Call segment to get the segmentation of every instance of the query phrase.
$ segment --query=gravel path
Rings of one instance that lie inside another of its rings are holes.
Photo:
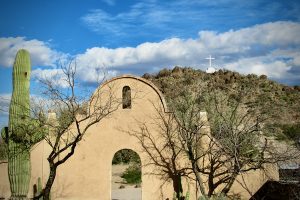
[[[142,189],[140,188],[135,188],[135,185],[130,185],[125,183],[123,179],[121,177],[122,173],[125,171],[128,166],[129,165],[113,165],[112,168],[112,200],[141,200],[142,198],[142,193],[141,195]],[[120,189],[120,188],[121,185],[125,187]]]
[[[112,200],[141,200],[141,188],[125,188],[121,189],[118,189],[112,190]]]

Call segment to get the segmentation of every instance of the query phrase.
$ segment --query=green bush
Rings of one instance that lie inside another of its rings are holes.
[[[300,137],[300,123],[296,124],[288,124],[282,125],[282,128],[281,126],[283,133],[284,137],[288,138],[290,140],[294,141],[296,145],[299,145]]]
[[[139,164],[133,164],[129,166],[122,175],[121,177],[129,184],[140,184],[141,182],[141,168]]]
[[[171,70],[165,68],[161,70],[160,70],[157,75],[157,77],[165,77],[170,75],[171,74]]]

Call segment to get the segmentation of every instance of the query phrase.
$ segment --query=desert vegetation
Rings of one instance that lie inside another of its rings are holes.
[[[212,74],[190,68],[176,67],[172,70],[164,69],[154,75],[146,74],[142,77],[150,80],[156,84],[166,96],[168,105],[174,115],[175,122],[168,123],[169,119],[159,114],[165,129],[160,132],[165,143],[164,149],[159,149],[151,137],[151,130],[147,130],[147,124],[142,124],[141,129],[133,134],[139,139],[145,151],[149,153],[151,164],[155,165],[163,171],[169,170],[169,176],[164,176],[166,180],[171,180],[174,185],[174,190],[177,199],[182,198],[182,188],[175,187],[182,184],[179,178],[172,179],[176,175],[187,178],[191,171],[194,174],[201,193],[208,198],[212,198],[221,193],[227,196],[237,176],[244,174],[251,170],[265,170],[265,166],[269,164],[275,164],[279,165],[285,162],[296,161],[300,157],[298,152],[300,135],[299,128],[299,102],[300,92],[297,86],[286,86],[270,80],[264,75],[259,76],[252,74],[244,75],[226,70],[220,70]],[[201,130],[205,125],[200,122],[201,111],[206,111],[212,136],[205,135]],[[174,163],[178,162],[177,158],[184,152],[190,162],[190,166],[170,167]],[[202,148],[197,145],[205,137],[209,138],[206,143],[207,148]],[[282,141],[286,144],[285,148],[273,145],[273,140]],[[239,183],[253,196],[244,181]],[[204,159],[208,160],[208,164],[202,165],[198,162]],[[154,153],[147,150],[151,148],[159,151]],[[163,151],[169,151],[169,155],[164,154]],[[150,142],[151,146],[145,146]],[[161,176],[163,174],[155,173]]]
[[[127,167],[121,176],[127,184],[141,184],[141,161],[137,153],[132,150],[128,149],[122,149],[115,153],[112,163],[114,165],[126,165]]]
[[[172,107],[172,99],[176,98],[181,93],[177,91],[184,91],[187,87],[192,91],[197,92],[214,91],[212,90],[222,91],[233,97],[238,97],[238,92],[242,90],[248,90],[244,98],[255,99],[259,109],[267,111],[268,119],[264,124],[274,129],[269,134],[281,140],[286,140],[292,142],[299,147],[300,130],[299,132],[300,116],[300,88],[298,85],[292,86],[288,86],[269,79],[266,75],[260,75],[260,76],[253,74],[244,75],[237,72],[230,71],[225,69],[216,71],[215,73],[209,74],[201,70],[194,69],[189,67],[180,67],[176,66],[172,69],[164,69],[155,74],[144,74],[143,77],[153,82],[162,92],[166,97],[168,105]],[[203,107],[204,109],[204,105],[199,105]]]

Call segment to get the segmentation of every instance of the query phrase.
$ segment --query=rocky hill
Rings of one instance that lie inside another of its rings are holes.
[[[254,98],[258,99],[262,109],[267,107],[271,107],[273,111],[270,115],[272,126],[275,127],[274,133],[278,139],[288,140],[292,140],[298,143],[300,139],[300,86],[289,86],[281,84],[271,80],[265,75],[258,76],[254,74],[243,75],[236,72],[225,70],[220,70],[210,74],[203,71],[187,67],[183,68],[177,66],[172,69],[164,69],[155,74],[144,74],[143,78],[150,80],[157,86],[158,86],[164,95],[166,96],[167,102],[179,94],[181,90],[185,90],[187,88],[191,89],[197,92],[203,90],[211,90],[215,89],[225,91],[235,96],[235,91],[239,90],[243,90],[243,88],[251,88],[251,90],[247,91],[248,98]]]

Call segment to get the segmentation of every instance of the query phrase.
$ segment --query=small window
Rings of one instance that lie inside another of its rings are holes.
[[[131,109],[131,90],[129,86],[124,86],[122,92],[122,99],[123,109]]]
[[[27,78],[27,72],[24,73],[26,78]]]

